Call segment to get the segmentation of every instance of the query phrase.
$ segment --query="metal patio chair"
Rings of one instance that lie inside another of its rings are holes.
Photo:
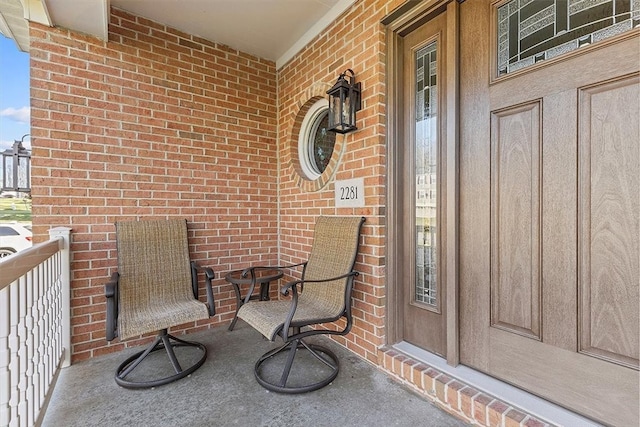
[[[324,387],[335,379],[339,371],[338,357],[326,347],[306,342],[307,337],[320,334],[346,335],[352,327],[351,296],[354,279],[358,274],[354,269],[362,225],[366,219],[362,217],[319,217],[315,225],[313,244],[308,260],[302,263],[277,268],[302,268],[301,279],[287,283],[280,289],[283,295],[291,294],[291,299],[264,301],[250,301],[240,307],[237,315],[271,341],[280,336],[284,342],[282,346],[266,353],[256,361],[254,372],[258,383],[270,390],[282,393],[304,393]],[[295,380],[291,381],[290,374],[295,361],[301,359],[300,368],[302,379],[297,372]],[[251,267],[245,273],[254,279],[256,269],[274,267]],[[333,323],[343,318],[345,323],[338,327]],[[314,372],[313,376],[305,374]]]
[[[214,301],[211,282],[215,275],[212,269],[201,267],[194,262],[190,262],[186,220],[171,220],[124,221],[115,223],[118,260],[118,271],[114,273],[105,287],[107,302],[106,339],[111,342],[117,335],[122,341],[152,332],[158,332],[157,338],[147,349],[127,358],[116,370],[115,380],[119,385],[129,388],[147,388],[166,384],[189,375],[203,364],[207,355],[206,347],[199,343],[182,340],[168,333],[170,327],[209,318],[215,314]],[[142,363],[151,353],[165,349],[173,370],[169,374],[149,360],[153,369],[142,369]],[[206,288],[207,304],[198,300],[198,272],[204,273]],[[180,347],[179,355],[188,360],[188,366],[183,368],[174,350]]]

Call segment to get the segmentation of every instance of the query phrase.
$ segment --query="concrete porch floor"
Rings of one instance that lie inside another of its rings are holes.
[[[154,389],[134,390],[120,388],[113,379],[116,367],[127,357],[140,349],[131,349],[78,363],[62,370],[43,421],[44,427],[101,426],[322,426],[464,426],[468,424],[447,413],[392,379],[374,366],[328,339],[322,338],[310,338],[310,342],[321,341],[335,352],[340,360],[340,373],[333,383],[315,392],[296,395],[286,395],[270,392],[259,385],[254,378],[253,367],[258,357],[281,342],[271,343],[242,321],[239,321],[233,332],[228,332],[225,326],[179,338],[205,343],[209,355],[203,366],[189,377]]]

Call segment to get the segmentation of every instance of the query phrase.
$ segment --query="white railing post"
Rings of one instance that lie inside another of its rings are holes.
[[[70,280],[70,258],[71,228],[65,227],[57,227],[49,230],[49,234],[51,239],[58,237],[62,237],[60,250],[61,260],[61,297],[62,317],[61,321],[62,333],[62,345],[64,349],[64,357],[62,366],[67,367],[71,365],[71,323],[70,319],[71,315],[70,306],[71,301]]]

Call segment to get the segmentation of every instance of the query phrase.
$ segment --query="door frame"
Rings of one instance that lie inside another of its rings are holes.
[[[446,360],[449,365],[456,366],[459,362],[458,246],[459,238],[459,129],[458,99],[459,9],[458,0],[430,0],[419,2],[408,2],[383,18],[382,24],[386,25],[387,59],[387,146],[386,177],[387,199],[386,224],[387,228],[386,259],[386,344],[393,344],[403,341],[403,331],[402,265],[398,255],[404,246],[400,224],[402,216],[402,189],[400,185],[403,172],[399,166],[402,155],[398,152],[399,142],[404,138],[403,119],[403,37],[445,10],[447,14],[446,70],[446,137],[442,144],[446,147],[446,175],[444,183],[446,197],[443,207],[443,212],[447,219],[442,243],[444,264],[444,285],[446,289]]]

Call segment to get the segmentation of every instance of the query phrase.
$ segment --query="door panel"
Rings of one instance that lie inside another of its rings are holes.
[[[446,227],[446,218],[443,214],[446,201],[444,181],[446,174],[445,162],[446,156],[445,132],[446,126],[445,84],[446,68],[446,16],[444,11],[404,37],[403,48],[404,133],[407,137],[398,145],[403,154],[402,168],[403,174],[401,187],[403,195],[402,231],[404,244],[400,258],[403,272],[402,296],[402,339],[440,355],[446,355],[446,291],[444,273],[444,231]]]
[[[621,304],[620,301],[639,301],[638,287],[628,287],[629,283],[638,283],[640,272],[638,225],[638,213],[640,209],[640,132],[637,122],[640,115],[640,78],[634,75],[580,89],[580,145],[579,203],[580,213],[579,255],[581,260],[580,282],[580,352],[637,368],[640,330],[640,316],[638,307],[632,304]],[[626,125],[636,122],[636,126]]]
[[[539,100],[494,112],[491,116],[491,150],[492,191],[491,204],[492,208],[491,243],[492,263],[491,310],[491,325],[537,339],[541,338],[540,293],[540,154],[542,150],[540,122],[541,104]]]
[[[640,150],[639,109],[640,87],[638,54],[639,30],[628,30],[611,39],[591,45],[542,63],[504,78],[491,78],[497,48],[492,47],[492,7],[506,3],[468,0],[460,6],[460,349],[461,362],[606,424],[638,425],[639,386],[638,368],[640,308]]]

